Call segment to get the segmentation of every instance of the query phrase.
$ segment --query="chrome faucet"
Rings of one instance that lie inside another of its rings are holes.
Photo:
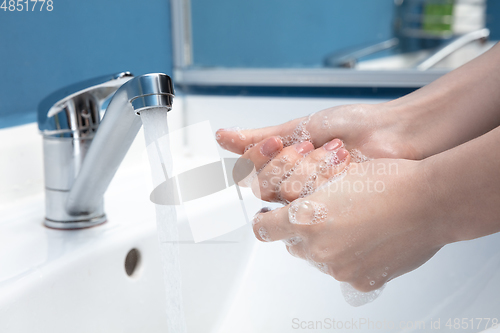
[[[106,190],[141,126],[140,112],[160,107],[167,111],[171,110],[174,94],[172,79],[164,74],[148,74],[136,77],[127,71],[117,74],[100,77],[68,86],[53,93],[40,102],[38,110],[38,124],[43,137],[46,210],[45,225],[52,228],[63,229],[78,229],[97,225],[106,221],[103,203],[103,196]],[[106,111],[101,111],[107,103]]]

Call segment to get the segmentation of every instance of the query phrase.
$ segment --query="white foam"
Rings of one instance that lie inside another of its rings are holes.
[[[252,143],[252,144],[247,145],[244,150],[244,153],[248,152],[247,151],[255,146],[256,145]]]
[[[257,213],[257,215],[253,218],[252,223],[252,225],[254,225],[258,223],[262,220],[262,216]]]
[[[351,160],[356,163],[361,163],[366,162],[371,160],[372,159],[362,154],[359,150],[355,149],[351,149],[349,152],[351,156]]]
[[[319,263],[312,260],[307,260],[310,265],[319,269],[322,273],[327,274],[329,273],[329,270],[327,264],[323,263]]]
[[[276,193],[276,201],[285,205],[287,205],[291,202],[285,199],[284,199],[281,193],[281,186],[283,182],[291,176],[296,168],[297,168],[307,155],[307,154],[303,156],[303,158],[296,161],[293,167],[290,168],[287,172],[283,174],[281,178],[276,185],[275,188],[274,192]]]
[[[222,131],[231,132],[240,132],[246,128],[244,128],[236,126],[232,127],[222,129]]]
[[[260,227],[258,230],[259,235],[263,241],[270,242],[271,240],[267,231],[264,227]]]
[[[312,142],[310,133],[306,128],[313,114],[311,114],[306,119],[299,123],[292,133],[292,134],[283,137],[279,136],[282,141],[285,148],[294,144],[306,141],[310,141]]]
[[[368,292],[361,292],[357,290],[348,283],[346,282],[341,282],[340,287],[345,300],[348,304],[352,306],[357,307],[364,305],[373,301],[379,296],[385,287],[385,284],[380,288],[376,290]]]
[[[326,222],[328,214],[328,210],[324,204],[319,203],[308,200],[295,200],[290,206],[288,210],[289,220],[290,223],[295,224],[309,225]]]
[[[298,236],[295,236],[288,239],[283,240],[284,243],[288,246],[293,246],[301,242],[302,242],[302,238]]]

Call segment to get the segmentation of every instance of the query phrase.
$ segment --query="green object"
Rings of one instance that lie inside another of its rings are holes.
[[[424,2],[423,13],[422,27],[423,31],[432,35],[443,36],[450,35],[452,32],[453,10],[454,4],[454,0],[428,0]]]

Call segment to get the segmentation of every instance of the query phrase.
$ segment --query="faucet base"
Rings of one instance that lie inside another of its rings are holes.
[[[88,220],[70,221],[62,222],[64,221],[57,221],[51,220],[46,218],[44,221],[44,225],[49,228],[67,230],[87,228],[99,225],[107,221],[106,215],[101,215],[103,216],[93,218]]]

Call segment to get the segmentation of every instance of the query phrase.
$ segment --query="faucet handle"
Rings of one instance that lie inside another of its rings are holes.
[[[123,84],[134,77],[130,72],[121,72],[115,74],[102,76],[72,84],[56,91],[48,96],[39,103],[38,110],[38,123],[40,131],[44,136],[53,137],[88,138],[93,137],[102,117],[100,113],[102,107]]]

